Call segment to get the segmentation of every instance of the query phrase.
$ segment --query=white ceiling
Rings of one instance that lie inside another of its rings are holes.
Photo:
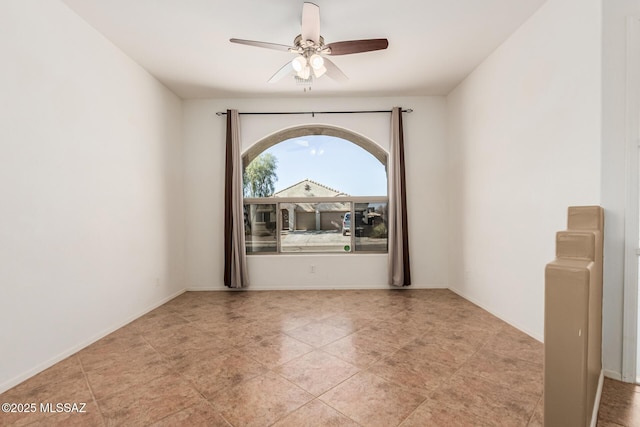
[[[266,82],[280,67],[293,58],[293,54],[229,43],[231,37],[290,45],[299,33],[303,0],[62,0],[74,11],[178,95],[183,98],[232,97],[279,97],[300,96],[304,90],[291,77],[272,84]],[[388,38],[390,47],[386,50],[330,58],[351,79],[346,83],[337,83],[324,76],[313,83],[313,96],[368,96],[445,95],[452,89],[542,5],[545,0],[402,0],[394,1],[372,0],[314,0],[320,8],[321,34],[327,43],[346,40],[373,38]]]

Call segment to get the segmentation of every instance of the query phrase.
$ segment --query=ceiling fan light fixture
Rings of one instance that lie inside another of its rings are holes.
[[[327,71],[327,69],[324,65],[319,68],[317,68],[313,67],[313,73],[315,77],[315,78],[319,78],[324,75]]]
[[[297,72],[297,74],[301,79],[305,79],[305,80],[309,78],[311,74],[311,67],[310,67],[307,65],[305,65],[301,70]]]
[[[311,66],[314,70],[320,70],[325,67],[324,66],[324,60],[321,56],[317,54],[313,54],[309,59],[309,62]]]
[[[307,61],[305,57],[301,55],[300,55],[293,59],[291,63],[292,67],[298,74],[303,71],[303,70],[307,65]]]

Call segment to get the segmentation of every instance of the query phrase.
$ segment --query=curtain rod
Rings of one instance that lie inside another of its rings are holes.
[[[358,110],[356,111],[337,111],[295,112],[239,112],[239,115],[303,115],[310,114],[313,118],[317,114],[351,114],[374,113],[391,113],[393,110]],[[404,109],[400,112],[412,113],[414,111],[411,109]],[[226,112],[216,112],[216,115],[219,116],[226,115]]]

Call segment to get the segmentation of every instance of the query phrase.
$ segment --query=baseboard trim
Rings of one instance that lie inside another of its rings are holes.
[[[6,381],[0,385],[0,393],[3,393],[21,383],[47,369],[88,346],[101,339],[120,328],[128,324],[149,312],[157,308],[187,291],[182,289],[154,304],[135,315],[128,317],[126,320],[104,330],[90,338],[72,347],[52,358],[21,374]]]
[[[597,389],[594,404],[592,415],[591,423],[591,427],[596,427],[597,424],[599,407],[602,393],[604,378],[604,372],[605,371],[601,370]]]

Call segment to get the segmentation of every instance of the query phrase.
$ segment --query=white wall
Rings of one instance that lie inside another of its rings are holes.
[[[447,97],[448,121],[451,238],[449,280],[452,289],[538,339],[543,339],[544,291],[544,267],[554,256],[555,232],[565,229],[567,206],[600,204],[601,162],[601,13],[599,0],[548,0],[541,8]]]
[[[627,31],[627,16],[634,16],[640,19],[640,0],[619,0],[617,1],[603,1],[603,121],[602,178],[602,204],[606,208],[605,225],[605,252],[603,314],[603,359],[607,375],[621,380],[622,366],[624,284],[625,206],[627,166],[626,115],[627,88],[626,63]],[[637,239],[629,244],[637,247]],[[630,341],[635,337],[628,337]]]
[[[182,212],[181,101],[67,8],[57,1],[4,0],[0,4],[0,225],[0,393],[155,306],[184,289],[184,218]]]
[[[280,111],[308,111],[389,109],[394,106],[414,109],[413,113],[404,115],[404,123],[407,163],[408,211],[411,239],[412,279],[415,287],[447,287],[447,235],[445,157],[445,106],[443,97],[313,99],[301,92],[298,99],[274,99],[188,100],[184,103],[185,178],[187,213],[187,273],[189,289],[223,289],[223,228],[225,117],[216,117],[216,112],[234,108],[241,112]],[[249,257],[249,272],[252,289],[288,289],[386,287],[387,263],[385,255],[354,255],[337,255],[262,255]],[[390,134],[390,115],[367,115],[266,116],[241,116],[241,135],[245,149],[273,132],[296,125],[321,123],[341,126],[363,135],[387,148]],[[315,273],[310,273],[310,264],[315,265]]]

